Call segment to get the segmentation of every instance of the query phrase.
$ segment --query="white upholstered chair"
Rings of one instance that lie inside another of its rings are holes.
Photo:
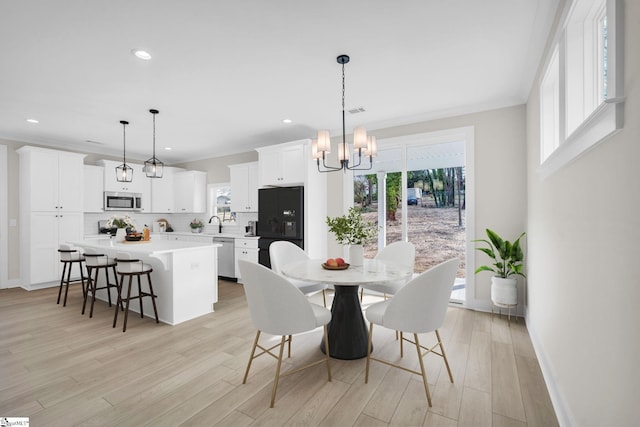
[[[453,384],[453,379],[447,358],[441,340],[438,329],[442,324],[445,316],[459,263],[459,259],[455,258],[444,262],[422,273],[410,281],[397,292],[393,298],[373,304],[366,309],[365,316],[370,323],[365,378],[365,383],[368,382],[370,359],[411,372],[422,376],[428,404],[431,408],[432,404],[422,356],[432,353],[443,357],[450,380]],[[400,331],[401,357],[403,356],[401,343],[405,340],[415,345],[419,359],[420,371],[416,371],[388,361],[376,358],[371,355],[373,332],[373,325],[377,325],[390,329]],[[438,342],[431,347],[425,347],[419,343],[418,334],[428,333],[434,331]],[[413,333],[413,341],[403,337],[403,332]]]
[[[242,384],[246,383],[252,362],[256,358],[264,354],[269,354],[277,359],[277,363],[271,399],[270,407],[274,406],[279,378],[322,363],[326,363],[328,378],[331,382],[331,372],[329,360],[329,346],[327,332],[327,325],[331,319],[331,312],[327,309],[311,302],[288,280],[271,270],[259,264],[239,259],[238,264],[242,276],[245,293],[252,321],[257,330]],[[281,367],[285,343],[288,343],[290,356],[292,335],[313,330],[323,325],[324,330],[325,357],[310,364],[281,373]],[[262,332],[281,337],[280,343],[268,348],[259,345],[259,339]],[[278,356],[270,351],[279,346]],[[256,356],[256,347],[261,350]]]
[[[415,247],[411,242],[398,241],[388,245],[378,252],[375,259],[383,261],[389,261],[399,265],[403,266],[412,271],[414,270],[415,256]],[[362,302],[365,289],[378,292],[383,294],[385,299],[388,295],[393,295],[403,286],[407,283],[406,279],[391,282],[387,282],[380,284],[367,284],[362,286],[360,298]]]
[[[275,241],[269,247],[271,269],[282,276],[282,268],[285,264],[310,259],[301,247],[287,241]],[[325,291],[329,285],[322,283],[317,283],[287,278],[292,283],[304,294],[308,296],[312,295],[321,291],[322,293],[324,306],[326,307],[326,296]]]

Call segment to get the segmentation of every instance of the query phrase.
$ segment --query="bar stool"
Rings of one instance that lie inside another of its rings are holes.
[[[88,276],[88,284],[83,303],[82,314],[84,315],[89,292],[91,292],[92,296],[90,311],[90,318],[92,318],[97,290],[106,289],[108,299],[109,307],[113,306],[112,305],[110,288],[115,288],[117,296],[119,287],[118,285],[116,267],[117,264],[115,260],[109,258],[98,250],[94,248],[86,248],[84,255],[86,261],[86,265]],[[100,270],[104,270],[105,280],[105,286],[97,287],[99,274]],[[112,270],[115,283],[109,283],[109,267]],[[94,277],[91,275],[95,270]],[[122,304],[120,309],[124,310]]]
[[[153,270],[151,266],[137,259],[133,259],[129,253],[122,252],[118,252],[115,260],[117,263],[117,272],[120,276],[120,282],[113,324],[113,329],[117,325],[118,309],[122,302],[126,302],[124,318],[123,332],[126,331],[130,300],[135,299],[139,299],[140,313],[142,319],[144,317],[143,308],[143,302],[142,298],[150,296],[153,306],[156,322],[159,323],[159,320],[155,300],[156,296],[153,291],[152,283],[150,274]],[[137,277],[138,287],[138,295],[131,297],[132,280],[135,275]],[[139,276],[146,275],[147,277],[149,292],[143,292],[141,286],[141,280]],[[124,279],[127,275],[129,277],[127,294],[127,298],[122,298]]]
[[[60,254],[60,260],[63,264],[63,271],[61,277],[57,302],[58,305],[60,302],[61,294],[63,286],[66,285],[63,306],[66,306],[68,291],[70,283],[78,283],[77,281],[73,282],[70,279],[72,267],[74,263],[78,264],[80,269],[80,273],[83,292],[84,296],[86,292],[85,285],[85,277],[83,271],[83,264],[86,260],[78,248],[67,244],[60,244],[58,251]]]

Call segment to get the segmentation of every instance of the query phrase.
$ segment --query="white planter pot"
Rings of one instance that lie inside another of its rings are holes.
[[[117,242],[119,242],[125,240],[126,233],[126,229],[124,228],[118,228],[115,237]]]
[[[517,304],[517,280],[514,278],[504,278],[492,277],[491,294],[491,299],[495,305],[513,305]]]
[[[364,263],[364,250],[363,245],[349,245],[348,254],[348,264],[355,266],[362,266]]]

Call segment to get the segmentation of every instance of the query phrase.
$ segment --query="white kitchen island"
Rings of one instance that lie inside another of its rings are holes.
[[[152,266],[153,270],[151,274],[159,318],[162,322],[175,325],[214,311],[214,303],[218,301],[217,270],[217,249],[219,244],[184,241],[152,240],[147,242],[118,242],[108,239],[89,239],[87,240],[70,242],[82,248],[97,248],[111,258],[115,258],[118,252],[128,252],[134,257]],[[153,313],[151,302],[148,297],[143,303],[144,313]],[[96,298],[107,302],[106,290],[98,290]],[[133,300],[130,309],[139,313],[139,300]],[[104,272],[101,271],[98,286],[103,286]],[[112,288],[112,301],[116,302],[117,296]],[[112,272],[110,270],[110,280],[114,281]],[[147,278],[142,278],[143,287]]]

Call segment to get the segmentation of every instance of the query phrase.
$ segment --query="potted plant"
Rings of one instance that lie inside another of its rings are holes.
[[[199,233],[203,231],[204,226],[203,222],[199,219],[196,218],[190,222],[190,227],[193,233]]]
[[[134,231],[135,231],[136,227],[135,223],[129,215],[125,215],[121,217],[116,216],[112,216],[106,223],[106,228],[111,228],[111,234],[116,236],[120,238],[124,238],[124,236]]]
[[[486,243],[489,247],[478,247],[475,249],[484,252],[492,261],[491,266],[487,265],[482,265],[475,270],[476,274],[482,271],[489,271],[493,272],[491,291],[491,299],[495,305],[517,305],[517,282],[515,276],[519,275],[523,277],[526,277],[523,271],[524,266],[523,262],[524,256],[520,244],[520,239],[525,235],[524,231],[513,243],[502,238],[494,231],[487,229],[485,230],[489,240],[483,239],[474,240],[474,242],[479,242]]]
[[[364,264],[364,254],[363,243],[367,240],[373,238],[377,235],[377,228],[376,224],[370,221],[365,221],[360,210],[354,207],[350,207],[347,215],[345,215],[333,218],[327,217],[326,221],[329,230],[334,234],[337,242],[343,245],[349,245],[349,261],[351,265],[357,266]]]

